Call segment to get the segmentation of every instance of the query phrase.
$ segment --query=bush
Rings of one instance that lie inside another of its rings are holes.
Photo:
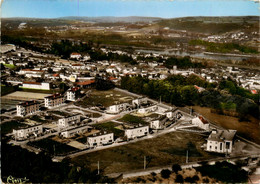
[[[185,182],[192,183],[194,183],[194,181],[192,177],[187,177],[186,179],[185,177]]]
[[[176,177],[175,182],[178,183],[183,183],[184,182],[183,177],[182,175],[178,174]]]
[[[182,170],[180,165],[178,164],[173,164],[172,167],[172,171],[177,174],[179,170],[180,172]]]
[[[168,169],[163,169],[161,172],[161,174],[162,178],[167,179],[168,179],[171,173],[172,172]]]
[[[199,180],[199,179],[198,175],[194,175],[192,178],[194,182],[195,180],[195,182]]]

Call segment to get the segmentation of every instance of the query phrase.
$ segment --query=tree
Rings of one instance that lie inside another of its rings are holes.
[[[178,164],[173,164],[172,167],[172,171],[177,174],[179,170],[180,172],[182,170],[180,165]]]
[[[183,177],[182,175],[178,174],[176,177],[175,182],[178,183],[183,183],[184,182]]]
[[[168,169],[163,169],[161,172],[161,176],[165,179],[169,178],[171,173],[172,172]]]

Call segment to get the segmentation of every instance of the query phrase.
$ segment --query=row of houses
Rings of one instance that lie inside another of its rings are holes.
[[[80,94],[80,88],[78,87],[71,87],[66,93],[66,95],[61,95],[63,94],[58,93],[48,96],[47,95],[44,99],[44,106],[48,108],[52,108],[60,106],[64,104],[65,102],[65,100],[71,101],[75,101],[79,98]],[[17,116],[22,116],[31,115],[39,111],[40,109],[40,104],[38,101],[32,100],[34,101],[28,101],[20,103],[16,105],[17,112]]]

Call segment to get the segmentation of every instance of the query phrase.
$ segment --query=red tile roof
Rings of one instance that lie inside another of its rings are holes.
[[[89,81],[78,82],[75,84],[80,85],[89,85],[95,82],[95,80],[87,80]]]
[[[39,82],[32,82],[28,81],[26,82],[26,81],[22,83],[24,84],[30,84],[37,85],[41,85],[41,83]]]
[[[199,118],[202,122],[204,124],[208,124],[208,121],[206,120],[201,116]]]

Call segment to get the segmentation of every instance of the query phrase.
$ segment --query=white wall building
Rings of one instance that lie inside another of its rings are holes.
[[[116,113],[114,114],[119,113],[122,112],[120,111],[126,110],[127,106],[129,106],[129,104],[127,103],[122,103],[124,104],[120,104],[109,106],[107,112],[110,113]]]
[[[62,131],[60,135],[63,137],[68,138],[72,137],[77,134],[88,132],[92,127],[91,127],[87,125],[82,125],[82,126],[70,128],[66,130]]]
[[[43,129],[42,125],[37,125],[33,126],[25,128],[17,129],[18,130],[14,129],[13,130],[13,134],[16,140],[22,140],[26,139],[31,136],[34,135],[36,138],[39,134],[43,133]]]
[[[80,53],[74,53],[76,52],[72,53],[71,52],[70,58],[73,59],[78,59],[82,56],[81,55]]]
[[[102,145],[107,144],[113,143],[114,141],[114,135],[113,133],[109,133],[107,134],[95,135],[88,137],[87,138],[87,143],[89,147],[93,147]]]
[[[127,138],[128,139],[133,139],[138,137],[142,137],[143,136],[148,135],[149,131],[149,126],[144,126],[140,127],[127,129],[125,131],[125,135]]]
[[[143,108],[138,109],[138,113],[141,113],[142,114],[156,111],[158,108],[158,106],[156,105],[152,105],[154,106],[145,107],[141,107]]]
[[[222,153],[231,153],[232,151],[233,144],[235,135],[236,134],[236,130],[213,130],[209,136],[207,140],[207,144],[206,151]]]
[[[132,105],[136,107],[137,105],[139,108],[140,105],[145,104],[149,101],[148,100],[147,98],[138,98],[133,100],[132,101]]]
[[[17,115],[18,116],[25,116],[31,114],[33,114],[39,111],[39,107],[40,103],[36,101],[25,101],[27,102],[23,102],[16,105]]]
[[[36,89],[43,90],[50,90],[50,83],[46,83],[32,82],[23,82],[22,88]]]
[[[69,116],[59,119],[58,122],[58,127],[60,128],[64,128],[75,125],[76,124],[80,122],[80,114],[76,114],[74,115]]]
[[[67,92],[66,95],[67,93],[67,100],[72,101],[76,101],[78,99],[80,92],[80,88],[78,87],[72,87],[74,88],[70,88]]]
[[[62,94],[56,93],[58,94],[49,95],[51,96],[44,97],[45,103],[45,107],[50,108],[57,107],[63,104],[64,102],[64,96]]]
[[[196,117],[192,119],[191,122],[193,125],[196,125],[200,128],[208,131],[209,129],[209,123],[204,119],[202,118],[204,117]]]

